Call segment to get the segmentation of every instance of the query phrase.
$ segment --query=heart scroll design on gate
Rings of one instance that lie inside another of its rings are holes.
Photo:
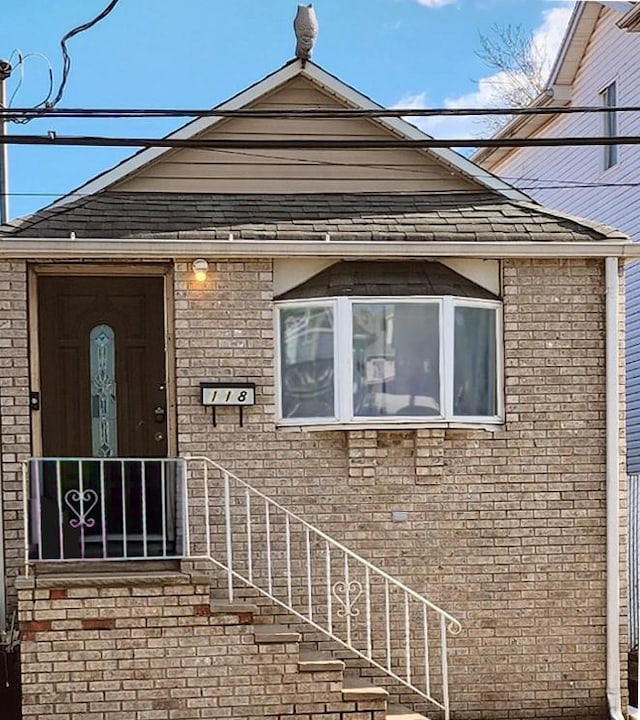
[[[344,581],[338,581],[333,586],[333,595],[341,606],[337,612],[337,616],[342,618],[348,615],[353,618],[357,618],[361,612],[354,606],[362,594],[363,590],[361,583],[357,581],[350,581],[348,584]]]
[[[84,490],[82,493],[76,489],[67,491],[64,496],[64,502],[76,517],[69,520],[69,525],[75,529],[84,526],[91,529],[95,524],[95,520],[87,517],[96,506],[99,498],[97,492],[91,489]]]

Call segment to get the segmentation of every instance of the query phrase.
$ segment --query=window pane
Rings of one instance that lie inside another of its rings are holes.
[[[604,135],[608,137],[614,137],[618,135],[616,113],[613,111],[604,113]],[[609,169],[618,163],[618,145],[606,145],[604,148],[604,170]],[[603,106],[615,108],[617,104],[617,97],[616,82],[609,85],[601,94]]]
[[[321,418],[334,417],[334,360],[333,311],[331,307],[310,307],[306,308],[281,308],[280,313],[280,346],[282,407],[283,418]]]
[[[353,389],[354,415],[362,417],[391,416],[431,416],[440,414],[439,345],[439,306],[435,303],[353,303],[353,354],[354,366]]]
[[[495,309],[459,306],[455,308],[455,341],[454,352],[455,358],[454,387],[454,415],[463,416],[495,416],[497,412],[496,384],[497,380],[496,337],[496,313]]]

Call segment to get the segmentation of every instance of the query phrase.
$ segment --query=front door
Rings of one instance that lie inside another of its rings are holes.
[[[173,543],[174,487],[167,463],[156,459],[167,456],[166,380],[164,286],[163,277],[95,276],[41,276],[38,280],[38,308],[41,428],[43,457],[57,459],[43,461],[36,467],[40,523],[37,553],[45,558],[92,557],[142,557],[167,554],[167,545]]]
[[[165,336],[163,277],[146,277],[40,276],[38,286],[42,432],[43,456],[74,457],[164,457],[167,452]]]

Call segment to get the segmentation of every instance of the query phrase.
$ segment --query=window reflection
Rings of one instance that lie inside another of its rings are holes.
[[[354,415],[370,417],[381,416],[423,416],[438,415],[440,411],[439,354],[439,305],[432,303],[354,303],[353,308],[353,346],[354,368],[353,379]]]
[[[319,418],[334,417],[334,359],[333,310],[328,307],[310,307],[306,308],[284,309],[280,312],[281,334],[281,357],[282,403],[283,416],[289,418],[303,417],[308,418]]]

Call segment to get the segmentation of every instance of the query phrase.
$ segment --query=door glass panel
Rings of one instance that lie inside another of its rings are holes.
[[[102,324],[93,328],[90,334],[90,368],[91,390],[92,438],[92,449],[94,457],[113,457],[117,455],[117,408],[115,368],[115,338],[113,329],[107,325]]]

